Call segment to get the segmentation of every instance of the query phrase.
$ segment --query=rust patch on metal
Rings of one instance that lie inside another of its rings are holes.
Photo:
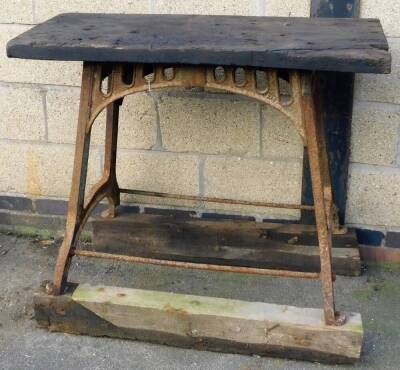
[[[183,314],[187,315],[188,313],[187,311],[181,308],[176,308],[170,305],[171,304],[167,304],[163,306],[163,310],[169,313],[182,314]]]
[[[75,250],[74,255],[83,257],[87,257],[107,259],[111,259],[126,262],[149,264],[181,268],[214,271],[228,272],[243,273],[272,276],[311,279],[319,279],[320,275],[319,273],[272,269],[267,269],[248,267],[221,265],[175,261],[141,257],[107,253],[83,250]]]
[[[177,194],[157,192],[140,190],[131,189],[127,189],[121,188],[119,193],[124,193],[136,195],[166,198],[185,200],[189,200],[209,202],[231,204],[246,205],[253,206],[274,208],[289,209],[299,209],[314,210],[314,206],[297,204],[274,203],[272,202],[260,202],[239,200],[222,198],[198,196],[193,196]]]

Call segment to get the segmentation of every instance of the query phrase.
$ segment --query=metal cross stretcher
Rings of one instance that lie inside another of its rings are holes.
[[[333,285],[334,279],[331,260],[332,232],[340,228],[336,220],[323,121],[323,109],[318,98],[323,85],[320,78],[324,71],[386,73],[390,72],[390,56],[387,43],[378,20],[274,18],[260,17],[126,15],[64,14],[54,18],[30,30],[10,42],[7,49],[9,57],[52,60],[68,60],[83,61],[83,69],[74,165],[65,236],[58,255],[53,282],[46,287],[50,295],[62,295],[67,282],[69,267],[74,256],[117,259],[123,261],[208,270],[238,272],[298,278],[321,280],[326,325],[342,325],[346,318],[335,309]],[[149,90],[176,88],[201,88],[207,91],[221,91],[245,96],[271,106],[286,115],[303,140],[310,164],[314,205],[268,203],[162,193],[119,188],[116,167],[119,111],[125,96]],[[76,248],[78,239],[92,211],[105,197],[108,201],[108,217],[116,217],[121,193],[180,199],[271,207],[314,210],[315,215],[320,255],[320,272],[302,272],[175,261],[95,252]],[[85,197],[91,131],[97,117],[103,110],[107,110],[104,169],[102,177]]]

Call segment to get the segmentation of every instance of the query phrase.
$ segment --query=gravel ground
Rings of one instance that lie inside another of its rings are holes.
[[[391,265],[371,266],[363,276],[358,278],[339,277],[336,285],[337,305],[341,310],[361,312],[365,329],[364,348],[361,361],[353,366],[328,366],[314,363],[187,350],[138,342],[51,333],[36,327],[32,309],[32,295],[42,280],[51,279],[58,243],[0,234],[0,369],[92,369],[136,369],[181,370],[202,369],[206,370],[321,369],[339,368],[360,369],[400,369],[400,267]],[[87,260],[75,258],[69,280],[121,286],[261,301],[310,307],[321,307],[319,282],[223,273],[181,270],[166,267],[131,265],[114,262]]]

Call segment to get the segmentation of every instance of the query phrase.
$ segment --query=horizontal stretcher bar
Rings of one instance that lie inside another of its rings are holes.
[[[90,257],[95,258],[110,259],[127,262],[158,265],[164,266],[213,271],[227,272],[244,273],[282,277],[300,278],[309,279],[320,279],[320,272],[304,272],[273,269],[265,269],[248,267],[221,265],[217,265],[201,263],[196,263],[179,261],[165,260],[158,259],[124,255],[81,250],[75,250],[74,255],[82,257]]]
[[[245,205],[265,207],[276,208],[291,209],[295,209],[314,210],[314,206],[310,205],[275,203],[237,200],[222,198],[209,197],[193,196],[176,194],[157,192],[139,190],[127,189],[120,189],[120,192],[123,193],[136,195],[157,197],[166,198],[188,200],[209,202],[220,203],[232,204]]]

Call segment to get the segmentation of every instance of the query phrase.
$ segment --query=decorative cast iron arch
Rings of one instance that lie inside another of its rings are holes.
[[[129,95],[150,90],[158,90],[172,88],[185,88],[200,87],[207,91],[220,91],[245,96],[275,108],[286,116],[293,124],[304,142],[304,129],[301,105],[302,90],[300,73],[295,70],[257,70],[253,68],[213,66],[194,66],[180,65],[172,66],[135,64],[96,64],[91,82],[93,94],[91,98],[91,108],[90,117],[87,121],[86,131],[89,132],[97,116],[111,104]],[[107,85],[103,87],[107,79]],[[285,86],[281,86],[283,80]]]

